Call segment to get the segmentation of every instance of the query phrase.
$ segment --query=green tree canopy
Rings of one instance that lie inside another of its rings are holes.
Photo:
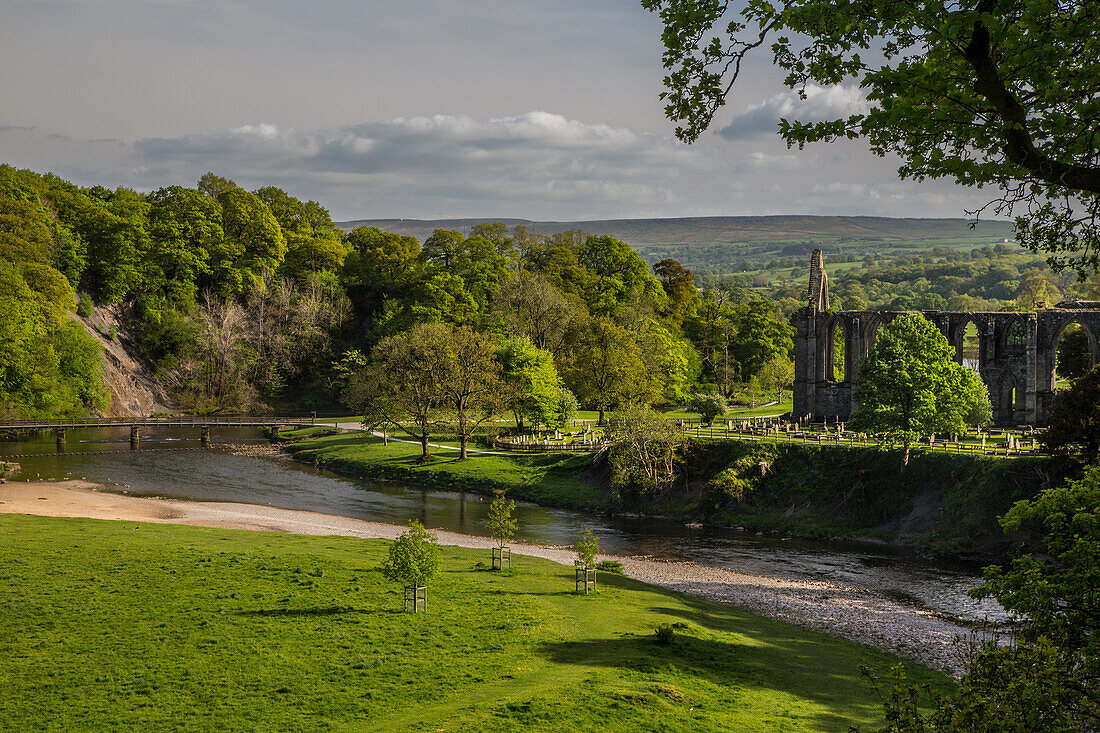
[[[801,94],[812,93],[814,85],[836,85],[851,80],[864,90],[867,105],[839,119],[781,120],[779,132],[790,145],[862,136],[879,155],[894,154],[902,158],[901,177],[918,179],[947,177],[965,186],[999,186],[1003,192],[997,210],[1003,213],[1021,205],[1029,219],[1019,221],[1019,237],[1025,245],[1051,253],[1052,264],[1089,268],[1100,264],[1097,216],[1100,212],[1100,153],[1096,123],[1100,100],[1094,92],[1100,73],[1100,41],[1095,31],[1095,4],[1083,0],[1054,3],[1043,0],[966,0],[961,3],[807,0],[734,4],[718,0],[642,0],[642,6],[659,14],[663,25],[666,116],[678,122],[677,136],[694,142],[710,125],[743,71],[745,56],[760,47],[770,50],[774,63],[786,73],[785,84]]]
[[[633,403],[651,404],[659,395],[659,385],[646,367],[640,350],[629,331],[606,318],[593,318],[577,333],[565,373],[567,385],[583,405],[599,411],[599,420],[602,425],[606,410]]]
[[[430,532],[417,520],[410,520],[408,529],[390,545],[386,559],[382,567],[383,574],[390,580],[407,585],[423,586],[439,573],[441,565],[441,555],[436,536]]]
[[[142,264],[146,286],[156,291],[164,290],[166,295],[176,300],[191,301],[195,299],[201,278],[209,274],[209,253],[219,251],[223,245],[224,234],[221,224],[221,209],[217,202],[195,190],[175,186],[158,190],[150,194],[149,231],[152,244]]]
[[[637,295],[643,295],[655,302],[663,302],[667,297],[656,278],[649,274],[649,266],[628,244],[608,235],[588,236],[577,250],[577,262],[586,270],[581,294],[592,313],[607,316],[614,314],[620,304]]]
[[[1044,448],[1054,453],[1073,455],[1086,464],[1094,463],[1100,455],[1100,364],[1076,380],[1069,389],[1060,392],[1048,416],[1048,429],[1040,434],[1039,439]]]
[[[508,259],[499,252],[497,243],[477,233],[467,238],[457,231],[438,229],[424,241],[420,256],[430,276],[448,275],[456,277],[468,295],[460,296],[455,287],[444,288],[455,301],[470,300],[478,313],[486,312],[507,269]],[[450,306],[444,306],[442,312],[447,313]],[[487,231],[491,236],[495,236],[494,231]]]
[[[548,352],[535,346],[525,337],[506,340],[497,351],[496,357],[500,364],[505,398],[509,409],[513,411],[518,427],[522,428],[526,418],[536,425],[549,425],[554,422],[559,398],[558,389],[561,383],[552,355]]]
[[[658,277],[668,298],[667,314],[673,323],[678,327],[692,308],[698,297],[698,293],[694,283],[694,275],[692,271],[682,266],[676,259],[666,258],[653,265],[654,274]]]
[[[217,199],[222,209],[222,224],[225,235],[224,246],[211,253],[210,263],[218,290],[224,293],[246,293],[258,286],[264,271],[274,272],[278,270],[286,253],[286,241],[277,220],[265,203],[256,195],[237,188],[230,188],[219,194]]]
[[[415,238],[388,232],[372,227],[358,227],[345,235],[345,242],[349,250],[340,276],[360,317],[377,336],[390,335],[411,325],[411,316],[406,301],[421,275],[421,267],[419,262],[420,244]]]
[[[694,393],[687,406],[689,410],[698,413],[705,424],[711,425],[716,418],[724,416],[728,410],[728,406],[725,398],[720,395],[703,393]]]
[[[987,423],[992,413],[987,390],[977,375],[954,361],[954,349],[940,331],[920,314],[907,313],[900,315],[880,329],[867,357],[859,363],[860,382],[855,394],[858,406],[849,423],[853,429],[881,434],[888,440],[902,444],[906,449],[922,435],[963,432],[967,427]]]
[[[287,249],[280,273],[302,283],[306,281],[311,273],[338,272],[347,254],[347,245],[333,222],[328,210],[315,201],[303,202],[276,187],[270,186],[257,189],[255,195],[266,204],[278,222],[287,243]]]

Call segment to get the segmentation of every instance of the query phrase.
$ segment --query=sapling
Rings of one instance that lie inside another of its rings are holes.
[[[510,552],[507,544],[513,539],[518,528],[517,522],[512,515],[516,503],[501,496],[495,499],[490,505],[486,525],[491,535],[499,546],[493,550],[492,565],[495,569],[498,565],[502,571],[506,555],[510,570]]]
[[[588,594],[590,586],[593,591],[596,587],[596,571],[595,564],[599,549],[598,540],[590,529],[586,529],[577,539],[573,545],[577,555],[575,562],[576,570],[576,586],[578,592],[583,582],[584,593]]]
[[[382,571],[386,578],[405,585],[405,610],[411,602],[414,614],[419,610],[422,601],[426,608],[426,584],[438,573],[441,564],[440,553],[436,536],[425,529],[419,521],[411,520],[407,530],[390,545],[387,558],[382,567]]]

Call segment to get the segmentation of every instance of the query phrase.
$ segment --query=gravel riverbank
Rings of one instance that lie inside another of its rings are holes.
[[[686,562],[670,562],[641,557],[600,556],[620,562],[629,578],[711,600],[738,605],[765,616],[861,642],[957,675],[963,670],[970,629],[926,611],[919,610],[863,588],[848,585],[748,574]],[[13,513],[172,523],[294,533],[392,539],[404,530],[400,526],[303,511],[295,511],[255,505],[218,502],[193,502],[131,496],[109,492],[85,481],[11,482],[0,485],[0,513]],[[571,565],[575,556],[570,548],[513,543],[513,552]],[[436,530],[440,544],[487,549],[493,545],[489,538]]]

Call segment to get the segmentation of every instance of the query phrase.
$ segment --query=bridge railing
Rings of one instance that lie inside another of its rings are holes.
[[[62,418],[51,419],[0,421],[0,430],[17,430],[68,429],[100,427],[159,426],[165,427],[176,426],[245,426],[306,425],[315,423],[315,419],[309,416],[303,417],[266,416],[175,415],[169,416],[109,417],[78,419]]]

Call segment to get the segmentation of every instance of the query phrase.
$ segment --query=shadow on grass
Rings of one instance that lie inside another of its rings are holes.
[[[856,661],[836,657],[813,643],[774,636],[761,646],[699,638],[678,632],[670,644],[659,644],[653,635],[570,642],[551,642],[543,644],[539,651],[549,660],[561,664],[613,668],[643,675],[668,674],[692,677],[712,684],[737,690],[771,691],[810,701],[821,709],[811,716],[815,729],[842,730],[874,716],[878,703],[868,685],[861,677]]]
[[[277,609],[261,609],[237,612],[237,615],[256,617],[306,617],[372,613],[377,612],[357,609],[345,606],[334,606],[319,608],[303,608],[293,609],[289,608]]]
[[[859,669],[862,664],[881,674],[898,660],[864,646],[823,634],[800,629],[733,607],[687,596],[668,589],[648,587],[648,591],[669,597],[669,603],[647,609],[659,616],[654,624],[679,620],[691,623],[687,630],[676,629],[672,644],[662,645],[651,634],[570,642],[545,642],[539,652],[552,661],[564,664],[623,669],[645,674],[671,670],[722,686],[784,693],[815,703],[822,711],[812,717],[816,726],[828,730],[848,730],[848,726],[864,720],[879,720],[880,703]],[[942,690],[951,686],[943,676],[909,662],[906,669],[913,684],[928,683]],[[598,578],[603,586],[636,587],[636,580],[601,573]],[[719,634],[737,634],[732,638],[714,638]]]

